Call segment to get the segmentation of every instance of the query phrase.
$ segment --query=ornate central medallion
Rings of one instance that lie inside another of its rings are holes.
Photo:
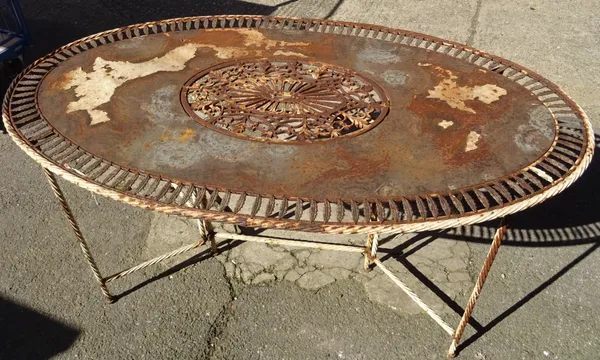
[[[199,73],[187,82],[181,92],[182,103],[186,111],[201,124],[227,134],[261,141],[284,142],[310,142],[327,140],[344,136],[353,136],[367,131],[377,125],[388,112],[389,102],[381,88],[375,83],[351,70],[326,64],[281,60],[274,61],[260,60],[251,60],[219,65]]]

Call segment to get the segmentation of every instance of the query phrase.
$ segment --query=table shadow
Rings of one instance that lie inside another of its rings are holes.
[[[578,180],[563,192],[531,208],[510,216],[506,235],[503,245],[515,246],[536,247],[571,246],[598,242],[600,238],[600,212],[596,211],[600,198],[600,162],[600,136],[595,135],[596,151],[588,168]],[[489,222],[480,224],[456,228],[447,233],[444,237],[460,240],[489,243],[494,235],[497,222]]]
[[[413,275],[460,317],[462,317],[464,310],[463,305],[459,304],[442,290],[431,280],[409,261],[408,257],[426,246],[440,237],[449,238],[450,229],[444,232],[427,232],[419,233],[395,248],[389,249],[380,249],[380,252],[386,254],[379,259],[383,262],[393,259],[397,261],[401,264]],[[476,341],[509,316],[545,290],[578,264],[597,250],[600,245],[600,239],[597,238],[593,246],[589,247],[573,260],[514,304],[505,310],[488,323],[483,325],[476,320],[474,316],[470,318],[468,324],[472,326],[476,333],[460,343],[456,351],[457,355],[464,349]],[[396,235],[392,235],[383,239],[383,244],[391,239]],[[501,256],[501,249],[498,256]],[[483,265],[483,258],[481,262]]]
[[[555,274],[541,284],[532,291],[481,328],[475,327],[476,333],[458,345],[456,352],[457,355],[464,349],[476,341],[490,330],[527,303],[559,279],[574,267],[590,255],[600,247],[600,242],[596,242],[593,246],[590,247]]]
[[[4,297],[0,296],[0,358],[5,359],[48,359],[67,350],[74,342],[80,333],[78,329],[42,314],[26,306],[17,303]]]
[[[596,210],[600,199],[600,154],[598,150],[593,157],[590,166],[580,179],[562,193],[534,207],[509,217],[507,232],[501,246],[540,247],[575,246],[585,244],[593,244],[561,269],[517,302],[505,310],[484,326],[471,316],[469,323],[477,332],[462,342],[457,349],[457,353],[473,343],[554,283],[574,267],[597,250],[600,245],[600,213]],[[411,274],[417,278],[458,315],[462,316],[464,310],[463,305],[458,304],[410,262],[408,257],[426,246],[440,237],[462,241],[490,244],[500,221],[496,220],[480,224],[451,229],[441,232],[429,232],[419,233],[395,248],[389,249],[380,249],[385,255],[381,258],[381,262],[394,259],[402,264]],[[396,235],[381,238],[380,244],[384,245]],[[596,136],[596,151],[600,145],[600,137]]]
[[[202,251],[175,265],[166,270],[143,281],[114,296],[114,302],[116,302],[120,299],[136,291],[157,281],[174,274],[190,266],[201,262],[214,256],[210,248]],[[244,242],[242,241],[223,240],[217,244],[217,254],[222,252],[231,250]]]
[[[338,0],[330,10],[323,18],[324,19],[331,19],[336,12],[342,4],[345,1],[343,0]]]

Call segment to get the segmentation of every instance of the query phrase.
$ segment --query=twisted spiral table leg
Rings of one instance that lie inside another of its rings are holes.
[[[368,233],[367,237],[364,255],[364,271],[370,271],[370,266],[372,262],[372,258],[376,257],[378,247],[379,233]],[[371,219],[375,221],[377,220],[376,209],[377,208],[373,207],[371,215]]]
[[[370,264],[371,262],[369,258],[369,254],[370,254],[373,242],[373,237],[374,239],[375,234],[368,234],[367,237],[365,246],[364,257],[364,263],[363,267],[365,271],[371,270],[370,269]]]
[[[95,278],[99,284],[102,292],[109,303],[114,302],[115,298],[110,293],[94,259],[78,225],[55,176],[50,170],[44,168],[44,172],[50,184],[55,195],[60,203],[70,225],[75,234],[77,240],[83,253],[83,254],[91,269]]]
[[[488,274],[493,263],[507,228],[506,218],[503,218],[500,223],[495,235],[492,243],[484,262],[483,266],[473,290],[465,308],[465,311],[457,328],[454,334],[452,343],[448,352],[448,357],[454,358],[455,356],[456,349],[472,313],[485,282]]]
[[[364,257],[364,270],[370,270],[370,265],[372,261],[371,259],[376,256],[378,248],[379,234],[375,233],[367,235]]]
[[[197,219],[198,228],[200,233],[200,236],[203,242],[210,241],[212,255],[217,255],[217,246],[214,234],[214,230],[212,224],[208,221],[200,219]]]

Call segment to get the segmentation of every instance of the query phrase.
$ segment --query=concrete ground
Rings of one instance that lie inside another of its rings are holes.
[[[112,291],[125,295],[114,305],[106,305],[38,166],[4,135],[0,137],[0,359],[82,358],[87,359],[376,359],[443,359],[450,341],[449,336],[376,270],[363,272],[360,256],[251,244],[221,244],[222,254],[211,258],[205,248],[110,284]],[[96,32],[126,24],[179,16],[245,13],[324,18],[374,23],[417,31],[465,43],[512,60],[537,71],[557,83],[583,107],[597,128],[600,124],[600,101],[596,93],[600,78],[600,12],[595,0],[581,0],[568,2],[488,0],[446,2],[442,1],[275,0],[261,1],[162,1],[126,2],[114,0],[21,1],[32,32],[33,45],[26,54],[29,62],[65,43]],[[590,169],[571,189],[542,205],[513,217],[508,237],[500,251],[466,334],[460,355],[464,359],[596,359],[600,350],[600,296],[599,253],[600,216],[596,206],[599,197],[600,161],[596,155]],[[432,234],[405,235],[391,239],[381,247],[393,250],[385,262],[450,323],[456,325],[492,236],[493,223]],[[125,206],[61,182],[104,274],[116,271],[196,239],[194,223]],[[361,236],[334,237],[278,232],[280,236],[357,243]]]

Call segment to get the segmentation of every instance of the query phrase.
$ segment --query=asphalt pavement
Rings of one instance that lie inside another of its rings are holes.
[[[370,274],[345,266],[325,267],[337,259],[310,252],[302,262],[285,269],[299,275],[291,279],[277,272],[277,263],[253,273],[249,253],[262,251],[233,244],[218,257],[212,257],[205,248],[110,284],[112,290],[123,295],[114,305],[106,305],[74,240],[73,235],[38,166],[3,133],[0,137],[0,359],[383,359],[444,359],[451,339],[426,314],[407,307],[397,288],[377,294]],[[597,89],[600,79],[600,8],[595,0],[557,1],[461,0],[457,1],[329,0],[209,1],[25,0],[21,1],[32,35],[32,45],[25,54],[28,63],[64,44],[90,34],[128,24],[184,16],[220,14],[249,14],[323,18],[371,23],[420,32],[460,42],[509,59],[534,70],[558,84],[584,108],[596,129],[600,127],[600,102]],[[567,191],[541,205],[512,217],[508,236],[498,256],[460,348],[460,359],[597,359],[600,352],[600,271],[600,216],[596,206],[600,197],[600,161],[596,155],[587,173]],[[194,237],[193,223],[165,217],[102,198],[61,180],[62,185],[102,270],[107,274],[152,257]],[[460,270],[472,284],[489,245],[493,224],[483,224],[438,234],[417,235],[419,247],[398,266],[436,258],[446,245],[466,259]],[[405,274],[428,284],[418,291],[441,307],[444,320],[456,325],[470,291],[444,285],[444,271],[431,266],[427,274],[408,270]],[[320,287],[301,278],[309,272]],[[277,248],[269,248],[273,257],[284,259]],[[396,242],[411,241],[408,235]]]

